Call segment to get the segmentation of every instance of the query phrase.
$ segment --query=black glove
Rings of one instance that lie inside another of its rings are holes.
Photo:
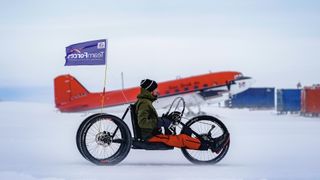
[[[157,128],[165,127],[163,128],[167,129],[171,126],[172,122],[171,120],[164,116],[163,116],[159,118],[157,124]]]
[[[174,125],[172,120],[169,119],[165,116],[163,116],[158,119],[157,127],[159,128],[164,127],[164,132],[165,130],[164,134],[169,135],[175,134],[176,133],[175,130],[175,125]]]
[[[174,111],[170,113],[167,118],[171,120],[173,125],[177,126],[180,122],[182,117],[181,118],[181,113],[177,111]]]

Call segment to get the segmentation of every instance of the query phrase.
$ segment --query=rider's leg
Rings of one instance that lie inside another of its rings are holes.
[[[148,138],[148,142],[160,142],[170,146],[181,148],[193,149],[198,150],[206,150],[211,149],[213,152],[220,153],[221,151],[229,141],[229,133],[227,133],[215,138],[211,139],[207,141],[201,142],[198,138],[194,138],[189,136],[185,134],[173,135],[164,135],[162,134],[154,136],[149,139]]]
[[[185,134],[173,135],[165,135],[161,134],[153,137],[148,140],[148,142],[161,142],[166,144],[167,145],[180,148],[195,149],[199,149],[201,143],[199,139],[191,137]]]

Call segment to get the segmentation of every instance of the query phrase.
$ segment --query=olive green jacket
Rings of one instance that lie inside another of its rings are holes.
[[[138,124],[141,129],[141,135],[143,139],[148,139],[148,138],[153,136],[157,128],[158,115],[155,109],[152,104],[157,98],[153,96],[150,92],[142,88],[141,89],[141,93],[137,96],[138,100],[136,104],[136,111],[138,122]]]

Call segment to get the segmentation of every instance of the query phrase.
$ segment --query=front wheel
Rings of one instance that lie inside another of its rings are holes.
[[[212,116],[199,116],[189,120],[186,124],[186,126],[190,128],[198,134],[202,136],[205,136],[209,138],[215,138],[220,136],[226,133],[229,133],[225,125],[218,119]],[[224,158],[224,157],[228,151],[230,143],[230,141],[228,141],[228,142],[224,147],[219,153],[214,152],[210,149],[206,150],[195,150],[187,149],[183,148],[181,149],[184,156],[191,162],[195,164],[213,164],[217,163]],[[196,136],[190,133],[192,132],[182,129],[182,133],[186,134],[192,137]]]
[[[128,154],[131,148],[132,142],[131,135],[130,131],[128,127],[122,120],[115,116],[107,114],[98,114],[90,117],[85,122],[81,124],[78,130],[76,140],[77,138],[77,146],[81,154],[88,160],[98,165],[114,165],[122,161]]]

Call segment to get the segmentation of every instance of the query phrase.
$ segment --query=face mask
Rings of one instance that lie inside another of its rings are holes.
[[[157,99],[159,94],[158,92],[155,92],[151,93],[154,98]]]

